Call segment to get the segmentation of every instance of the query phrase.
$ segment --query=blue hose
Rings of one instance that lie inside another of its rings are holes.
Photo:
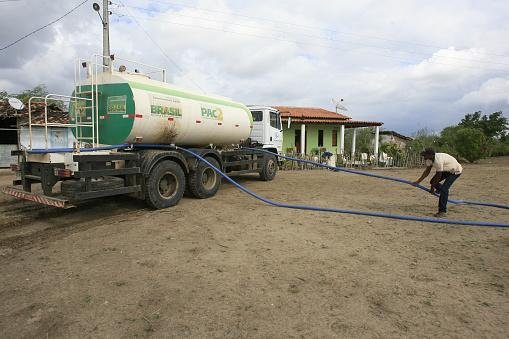
[[[398,182],[411,185],[411,186],[419,188],[429,193],[432,192],[428,188],[421,185],[416,185],[411,181],[399,178],[389,176],[385,176],[367,172],[349,169],[322,164],[308,160],[300,159],[277,154],[274,153],[267,150],[256,148],[243,148],[254,151],[259,151],[283,158],[285,159],[303,163],[307,163],[319,167],[327,168],[332,170],[345,172],[355,174],[371,177],[387,180]],[[457,200],[449,199],[448,202],[456,204],[463,204],[485,206],[505,209],[509,209],[508,205],[499,204],[465,200]],[[439,194],[433,194],[439,198]]]
[[[270,205],[283,208],[318,211],[358,215],[377,217],[401,220],[418,221],[422,222],[448,224],[473,226],[496,227],[509,227],[509,224],[489,222],[471,221],[466,221],[445,219],[422,217],[397,215],[375,212],[350,210],[346,209],[329,208],[303,205],[295,205],[277,202],[265,198],[249,190],[236,182],[201,156],[187,149],[175,146],[175,148],[183,151],[202,161],[215,170],[220,175],[245,193]]]
[[[489,227],[497,227],[508,228],[509,224],[489,222],[454,220],[422,217],[395,215],[385,213],[364,211],[321,207],[302,205],[295,205],[277,202],[262,197],[244,187],[236,182],[201,156],[190,150],[176,146],[170,145],[152,145],[123,144],[92,148],[84,148],[79,151],[90,151],[116,149],[127,148],[131,147],[136,148],[150,148],[179,149],[202,161],[215,170],[216,172],[245,193],[261,201],[273,206],[284,208],[306,210],[358,215],[368,216],[401,220],[416,221],[432,223],[474,226]],[[391,177],[387,177],[375,174],[335,167],[321,164],[306,160],[298,159],[279,155],[280,157],[296,161],[303,162],[322,167],[368,176],[410,184],[413,184],[407,180]],[[75,150],[68,148],[60,148],[56,149],[37,149],[29,151],[31,153],[37,153],[72,152]],[[256,148],[244,148],[246,149],[265,152],[275,156],[278,155],[268,151]],[[484,203],[474,203],[480,205],[491,206],[494,204]],[[500,205],[503,208],[509,208],[508,206]],[[428,191],[426,187],[419,187]]]
[[[54,148],[50,149],[37,149],[27,150],[28,153],[36,154],[57,153],[64,153],[73,152],[76,150],[73,148]],[[80,152],[84,152],[95,151],[104,150],[121,149],[126,148],[132,146],[129,144],[118,144],[120,145],[115,145],[103,146],[91,148],[79,148]]]

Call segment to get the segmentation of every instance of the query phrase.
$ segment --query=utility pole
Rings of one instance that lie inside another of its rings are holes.
[[[93,3],[93,8],[98,14],[101,20],[103,27],[103,53],[102,51],[103,59],[103,64],[104,68],[108,68],[110,65],[110,57],[109,31],[109,16],[110,14],[108,5],[112,3],[108,0],[103,0],[103,14],[101,17],[100,11],[100,7],[98,3]]]
[[[110,60],[109,58],[110,54],[109,31],[109,5],[110,1],[108,0],[103,0],[103,64],[106,68],[110,66]]]

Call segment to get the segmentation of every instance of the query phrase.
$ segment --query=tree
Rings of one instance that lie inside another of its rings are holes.
[[[438,141],[438,149],[442,152],[447,153],[455,157],[461,157],[456,147],[458,141],[457,138],[457,132],[464,127],[458,126],[450,126],[445,128],[444,128],[440,134],[440,137]]]
[[[372,128],[368,127],[366,128],[357,128],[356,137],[356,151],[359,153],[373,153],[374,149],[374,132]],[[349,154],[351,149],[352,143],[353,129],[347,129],[345,132],[345,152]]]
[[[456,143],[455,147],[460,156],[466,159],[470,162],[473,162],[485,157],[488,155],[488,145],[487,138],[481,130],[472,128],[461,128],[456,131]]]
[[[402,155],[403,152],[401,148],[395,143],[383,143],[380,147],[381,151],[387,154],[392,157],[395,157],[399,155]]]
[[[488,116],[484,115],[483,116],[481,111],[478,111],[471,114],[467,114],[461,121],[459,125],[466,128],[473,128],[482,130],[486,137],[490,139],[495,138],[499,139],[501,138],[505,138],[509,129],[508,119],[504,117],[502,111],[492,113]]]
[[[16,97],[20,100],[26,105],[31,97],[37,96],[38,97],[44,97],[49,93],[47,89],[46,85],[42,84],[36,86],[32,89],[25,90],[20,93],[15,95],[15,97]]]
[[[446,128],[441,132],[439,149],[456,157],[463,158],[471,162],[476,161],[489,155],[489,139],[484,134],[482,130],[475,128],[466,128],[460,125],[456,126],[451,126]]]
[[[409,149],[416,152],[420,152],[427,148],[431,148],[436,149],[439,145],[439,137],[437,134],[426,128],[417,131],[413,136],[414,140],[409,144]]]
[[[5,99],[9,97],[13,97],[17,98],[22,101],[26,106],[30,98],[33,97],[45,97],[49,92],[45,84],[40,84],[31,89],[25,90],[17,94],[9,93],[6,91],[0,91],[0,99]],[[55,105],[61,109],[65,111],[65,105],[62,101],[49,99],[48,102]],[[43,99],[37,100],[39,103]]]

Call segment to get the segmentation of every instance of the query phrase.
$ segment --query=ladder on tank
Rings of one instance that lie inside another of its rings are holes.
[[[94,55],[91,61],[79,59],[75,66],[74,95],[49,94],[45,96],[35,96],[30,98],[28,104],[29,150],[34,149],[34,128],[42,127],[44,130],[44,149],[53,149],[49,134],[50,129],[54,127],[69,128],[73,130],[76,141],[73,148],[90,147],[97,147],[99,144],[98,112],[100,91],[99,93],[98,86],[99,71],[103,72],[103,65],[97,62],[97,56]],[[51,104],[59,102],[68,107],[69,121],[64,123],[51,121],[53,117],[49,117],[49,109]],[[44,114],[43,119],[37,119],[34,123],[33,114],[33,107],[41,104],[44,108]],[[84,79],[82,76],[81,67],[85,68],[87,75]]]
[[[63,103],[64,106],[71,107],[71,105],[84,105],[86,106],[93,101],[85,97],[54,94],[49,94],[43,97],[39,96],[31,97],[28,102],[28,122],[29,142],[28,147],[30,150],[34,149],[34,128],[42,127],[44,130],[44,149],[48,149],[53,148],[51,142],[49,134],[51,128],[57,127],[68,128],[73,128],[77,131],[81,130],[84,128],[94,129],[94,121],[89,123],[76,119],[74,123],[70,121],[64,123],[51,121],[53,117],[49,118],[49,109],[52,103]],[[41,123],[39,118],[34,121],[33,107],[40,105],[44,106],[44,112]],[[92,140],[93,148],[97,144]],[[66,112],[59,112],[63,114]]]
[[[99,139],[99,103],[101,94],[99,90],[99,74],[106,71],[109,71],[110,67],[102,64],[103,57],[98,55],[93,55],[91,59],[87,60],[79,58],[75,66],[75,82],[74,91],[76,99],[74,105],[74,117],[76,126],[75,133],[75,137],[80,147],[85,146],[95,147],[100,144]],[[82,78],[82,68],[86,73],[86,77]],[[80,100],[86,103],[84,106],[80,104]],[[107,63],[111,65],[111,60]]]

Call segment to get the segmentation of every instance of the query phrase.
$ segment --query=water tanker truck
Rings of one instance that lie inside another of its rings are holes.
[[[87,61],[79,60],[75,73],[76,82],[72,95],[49,95],[43,98],[31,98],[29,104],[29,145],[13,152],[18,158],[18,164],[13,167],[18,175],[12,186],[3,188],[4,193],[40,203],[63,208],[75,206],[83,201],[103,197],[127,195],[145,200],[153,208],[165,208],[177,204],[185,192],[196,198],[207,198],[216,194],[222,178],[212,167],[183,150],[190,150],[203,157],[211,164],[229,175],[257,173],[262,180],[269,181],[275,177],[278,165],[276,157],[257,150],[264,149],[277,154],[282,148],[282,132],[279,112],[271,107],[245,105],[224,97],[202,94],[152,79],[136,70],[128,71],[125,66],[115,67],[112,57],[105,66],[93,59]],[[57,149],[48,147],[48,129],[57,126],[70,128],[75,138],[74,147]],[[48,103],[59,99],[69,104],[69,122],[64,124],[48,122]],[[44,124],[32,122],[32,105],[38,102],[44,103]],[[36,145],[32,137],[37,129],[45,132],[43,145]]]

